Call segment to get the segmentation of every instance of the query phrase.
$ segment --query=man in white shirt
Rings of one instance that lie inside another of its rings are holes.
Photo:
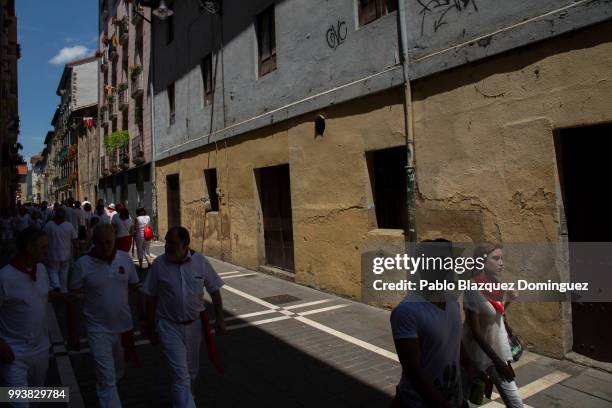
[[[74,272],[70,280],[70,288],[73,293],[83,295],[83,313],[85,317],[88,340],[95,363],[96,377],[96,390],[100,406],[114,408],[122,407],[116,384],[122,376],[125,368],[124,359],[134,359],[135,363],[140,364],[135,353],[132,317],[129,301],[129,295],[135,296],[135,303],[140,304],[138,297],[138,277],[131,257],[127,254],[115,251],[115,235],[112,225],[100,224],[94,228],[94,248],[76,262]],[[73,331],[70,335],[72,343],[76,343]]]
[[[78,234],[78,221],[77,212],[75,208],[74,207],[74,200],[71,196],[66,201],[66,203],[64,207],[65,211],[65,217],[66,221],[70,222],[74,228],[77,232]]]
[[[49,252],[47,260],[52,289],[59,290],[63,293],[67,292],[67,284],[70,261],[73,254],[76,253],[77,233],[71,223],[65,220],[65,212],[63,208],[59,208],[56,212],[54,218],[44,226],[44,230],[48,236],[49,244]]]
[[[49,280],[45,267],[40,263],[47,253],[48,240],[45,233],[28,227],[17,236],[18,253],[11,262],[0,270],[0,386],[16,388],[45,386],[45,381],[48,365],[50,344],[48,334],[47,317],[48,297],[54,293],[49,294]],[[12,406],[29,406],[21,403]]]
[[[14,217],[13,222],[13,227],[16,234],[17,234],[29,227],[30,221],[30,216],[27,212],[25,206],[20,206],[18,209],[18,213],[16,217]]]
[[[149,337],[154,345],[158,339],[153,327],[157,327],[165,356],[173,372],[173,384],[172,391],[174,408],[196,408],[191,388],[199,370],[199,351],[202,341],[202,334],[206,337],[209,356],[219,371],[222,371],[210,329],[204,303],[204,288],[210,293],[214,306],[217,325],[215,334],[222,335],[225,330],[222,301],[220,290],[224,283],[204,256],[189,249],[190,238],[187,230],[182,227],[174,227],[169,230],[165,238],[165,253],[154,261],[144,283],[143,291],[147,296]]]

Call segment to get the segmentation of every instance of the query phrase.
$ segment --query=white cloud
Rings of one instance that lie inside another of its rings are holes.
[[[72,43],[77,41],[77,39],[70,37],[65,37],[64,40],[66,43]]]
[[[60,50],[54,57],[49,60],[49,63],[56,65],[62,65],[85,56],[89,53],[89,49],[86,47],[81,45],[77,45],[72,47],[65,47]]]

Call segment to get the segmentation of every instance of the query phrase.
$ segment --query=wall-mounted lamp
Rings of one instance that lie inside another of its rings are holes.
[[[157,9],[153,10],[152,13],[161,20],[164,20],[173,15],[174,13],[171,9],[167,7],[164,0],[161,0],[159,5]]]
[[[320,114],[316,116],[315,121],[315,134],[318,136],[323,136],[324,132],[325,132],[326,124],[325,125],[326,118],[321,114]]]

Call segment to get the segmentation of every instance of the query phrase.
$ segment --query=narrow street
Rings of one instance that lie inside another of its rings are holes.
[[[269,406],[276,407],[386,407],[390,402],[401,373],[390,332],[388,311],[355,302],[260,273],[211,259],[215,268],[226,282],[223,293],[228,329],[226,335],[217,339],[226,372],[223,376],[218,375],[208,360],[205,353],[201,354],[201,371],[196,393],[198,406],[217,407]],[[515,366],[521,393],[528,407],[567,407],[612,408],[612,374],[527,352]],[[160,346],[152,346],[138,333],[137,347],[143,368],[128,368],[123,379],[119,384],[120,394],[125,407],[170,407],[170,377]],[[84,332],[81,336],[82,347],[79,352],[66,352],[60,325],[51,324],[54,358],[49,375],[53,385],[71,386],[71,408],[96,406],[95,375]],[[504,407],[497,395],[493,394],[493,401],[482,406],[489,408]],[[152,248],[153,254],[160,254],[164,248],[157,242]],[[59,308],[52,318],[63,315]]]

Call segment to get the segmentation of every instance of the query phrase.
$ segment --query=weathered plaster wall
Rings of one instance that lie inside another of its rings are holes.
[[[494,55],[528,44],[547,39],[574,30],[607,20],[612,17],[612,0],[515,0],[511,1],[495,0],[428,1],[402,0],[404,13],[403,17],[408,28],[406,38],[410,78],[415,79]]]
[[[612,121],[612,24],[605,23],[484,61],[459,68],[414,83],[415,134],[418,190],[418,224],[420,239],[442,236],[455,241],[500,241],[509,246],[513,243],[559,243],[559,203],[553,134],[555,129]],[[516,303],[510,313],[511,322],[537,349],[551,354],[560,355],[572,344],[567,343],[566,327],[561,323],[562,309],[558,303]],[[509,275],[519,276],[527,272],[519,270],[520,256],[510,254],[506,264]],[[562,273],[556,267],[553,253],[548,265],[552,278]]]
[[[155,157],[161,159],[226,138],[232,137],[328,106],[401,85],[403,81],[400,65],[397,32],[397,13],[393,12],[363,27],[357,23],[357,1],[295,0],[254,0],[248,1],[228,0],[223,3],[224,12],[221,17],[202,12],[196,2],[174,2],[174,40],[167,43],[167,23],[153,19],[155,81]],[[273,4],[275,9],[277,69],[263,77],[259,76],[255,23],[257,15]],[[200,65],[204,57],[213,51],[214,102],[204,107],[202,93],[202,78]],[[176,122],[170,126],[167,87],[175,82]]]
[[[312,114],[253,132],[249,134],[179,156],[175,159],[157,162],[159,224],[161,237],[167,230],[166,175],[179,172],[180,176],[182,223],[192,231],[194,249],[201,249],[203,231],[207,230],[204,249],[207,254],[249,267],[255,267],[264,263],[263,225],[254,169],[289,163],[292,203],[295,264],[295,278],[297,282],[357,298],[361,296],[361,248],[371,230],[377,229],[365,155],[366,151],[404,145],[405,140],[403,87],[327,109],[324,113],[328,119],[324,136],[315,136]],[[217,168],[218,184],[221,191],[220,212],[208,212],[205,218],[203,199],[207,197],[203,174],[205,168]]]

